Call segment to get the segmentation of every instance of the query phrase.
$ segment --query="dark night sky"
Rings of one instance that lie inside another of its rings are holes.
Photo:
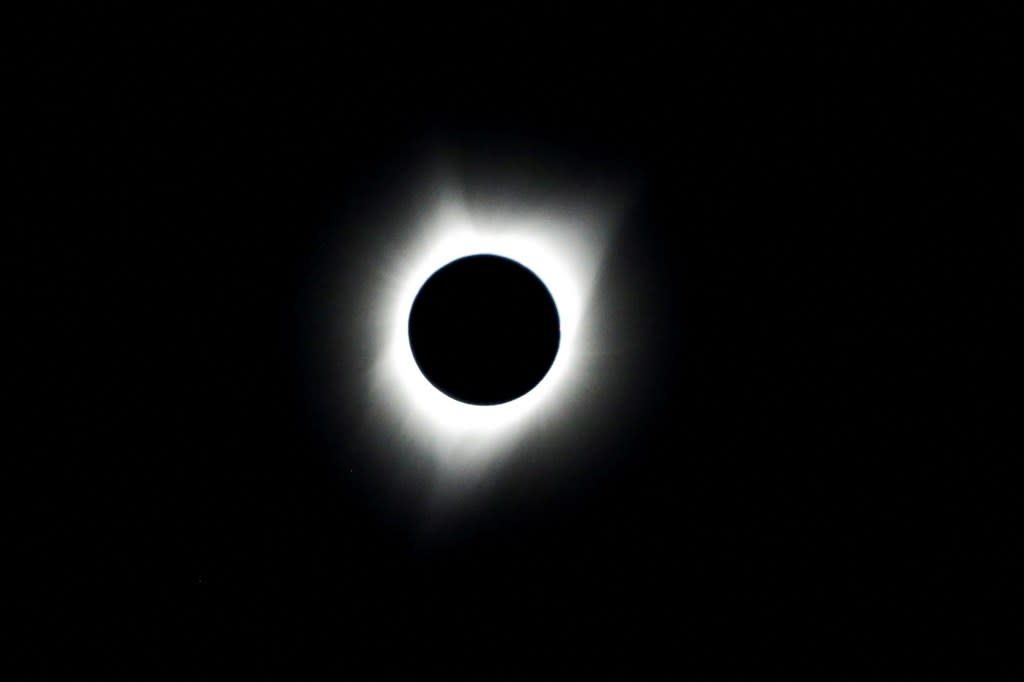
[[[1020,217],[1007,167],[1020,151],[1019,117],[1009,107],[1013,13],[941,18],[922,7],[869,16],[818,16],[736,6],[673,16],[503,10],[458,17],[354,14],[336,10],[151,15],[59,11],[25,24],[14,65],[25,77],[8,106],[18,111],[19,175],[32,189],[13,188],[29,318],[16,332],[28,419],[15,426],[30,501],[18,508],[12,561],[26,570],[15,602],[31,679],[101,673],[138,679],[344,674],[365,665],[378,672],[474,672],[479,679],[508,668],[575,676],[590,670],[661,670],[704,677],[718,672],[861,671],[991,665],[1008,677],[1020,662],[1003,657],[1014,637],[998,621],[1022,591],[1012,569],[1010,445],[996,435],[1012,406],[996,397],[1013,349],[1001,332],[1019,309],[1009,282]],[[618,245],[655,283],[647,391],[602,445],[599,464],[539,488],[502,480],[448,535],[425,542],[401,511],[378,503],[374,487],[339,463],[358,458],[323,420],[308,387],[309,265],[337,241],[335,216],[409,173],[408,161],[434,144],[483,158],[512,149],[530,159],[561,159],[627,180],[633,197]]]

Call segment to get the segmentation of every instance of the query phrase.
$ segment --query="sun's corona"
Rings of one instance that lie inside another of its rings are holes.
[[[471,213],[465,206],[449,201],[421,224],[407,243],[387,255],[386,276],[373,309],[380,311],[371,331],[372,347],[378,350],[370,376],[377,401],[386,405],[397,429],[447,462],[481,461],[499,452],[532,429],[540,428],[569,406],[580,404],[586,397],[573,394],[573,381],[585,367],[590,342],[587,336],[587,318],[594,313],[590,290],[598,267],[604,240],[598,229],[552,212],[516,215],[496,211]],[[494,405],[474,405],[450,398],[430,383],[417,366],[408,337],[408,320],[419,289],[435,272],[457,259],[480,254],[496,255],[515,261],[531,271],[545,284],[557,308],[560,325],[560,346],[549,371],[532,390],[513,400]]]

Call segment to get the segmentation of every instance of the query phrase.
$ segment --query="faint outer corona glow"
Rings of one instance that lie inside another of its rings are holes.
[[[597,355],[596,339],[591,338],[589,321],[601,311],[591,291],[607,237],[603,224],[585,224],[594,218],[594,210],[548,210],[531,213],[528,207],[518,214],[507,210],[471,211],[459,199],[446,198],[421,213],[420,223],[406,232],[406,241],[391,244],[387,253],[380,254],[383,275],[378,286],[367,293],[372,354],[369,382],[378,421],[391,438],[399,437],[429,452],[443,467],[472,468],[487,463],[522,439],[541,432],[569,411],[585,408],[587,399],[580,381]],[[432,274],[455,259],[476,254],[491,254],[513,259],[534,272],[548,288],[556,304],[561,325],[561,342],[555,361],[541,382],[528,393],[508,403],[486,406],[466,404],[450,398],[429,383],[414,360],[408,336],[409,313],[418,291]]]

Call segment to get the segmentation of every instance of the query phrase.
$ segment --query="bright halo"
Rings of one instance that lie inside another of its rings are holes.
[[[402,434],[438,457],[444,463],[458,466],[484,463],[533,431],[540,431],[570,408],[583,404],[587,397],[578,393],[581,378],[594,354],[594,342],[589,335],[588,318],[596,312],[591,290],[606,239],[602,225],[586,225],[579,218],[588,211],[550,211],[513,215],[503,211],[473,212],[456,200],[443,201],[407,244],[389,253],[382,287],[371,304],[378,313],[370,333],[377,354],[370,373],[374,397]],[[474,405],[456,401],[430,384],[414,360],[408,336],[408,323],[411,307],[421,287],[431,275],[455,259],[480,254],[503,256],[524,265],[540,278],[554,299],[560,321],[560,346],[552,366],[538,385],[517,399],[497,405]]]

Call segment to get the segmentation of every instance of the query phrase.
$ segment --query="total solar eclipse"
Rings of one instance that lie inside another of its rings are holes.
[[[558,310],[548,288],[531,270],[511,259],[495,255],[481,254],[460,258],[439,269],[422,286],[413,303],[408,322],[409,343],[416,363],[426,379],[437,389],[454,400],[474,405],[498,405],[523,396],[539,384],[552,366],[559,349],[560,329]]]
[[[619,305],[626,286],[621,260],[610,246],[618,227],[625,200],[618,186],[574,167],[552,175],[487,158],[470,172],[428,170],[339,218],[338,246],[325,251],[330,261],[310,271],[326,273],[333,280],[309,288],[319,307],[311,339],[325,382],[311,375],[311,385],[322,387],[325,412],[348,441],[358,442],[373,468],[387,462],[412,496],[431,475],[431,500],[441,503],[471,498],[488,477],[510,466],[562,467],[615,426],[610,411],[630,408],[635,373],[624,371],[642,342],[635,336],[644,300],[630,274],[629,306]]]

